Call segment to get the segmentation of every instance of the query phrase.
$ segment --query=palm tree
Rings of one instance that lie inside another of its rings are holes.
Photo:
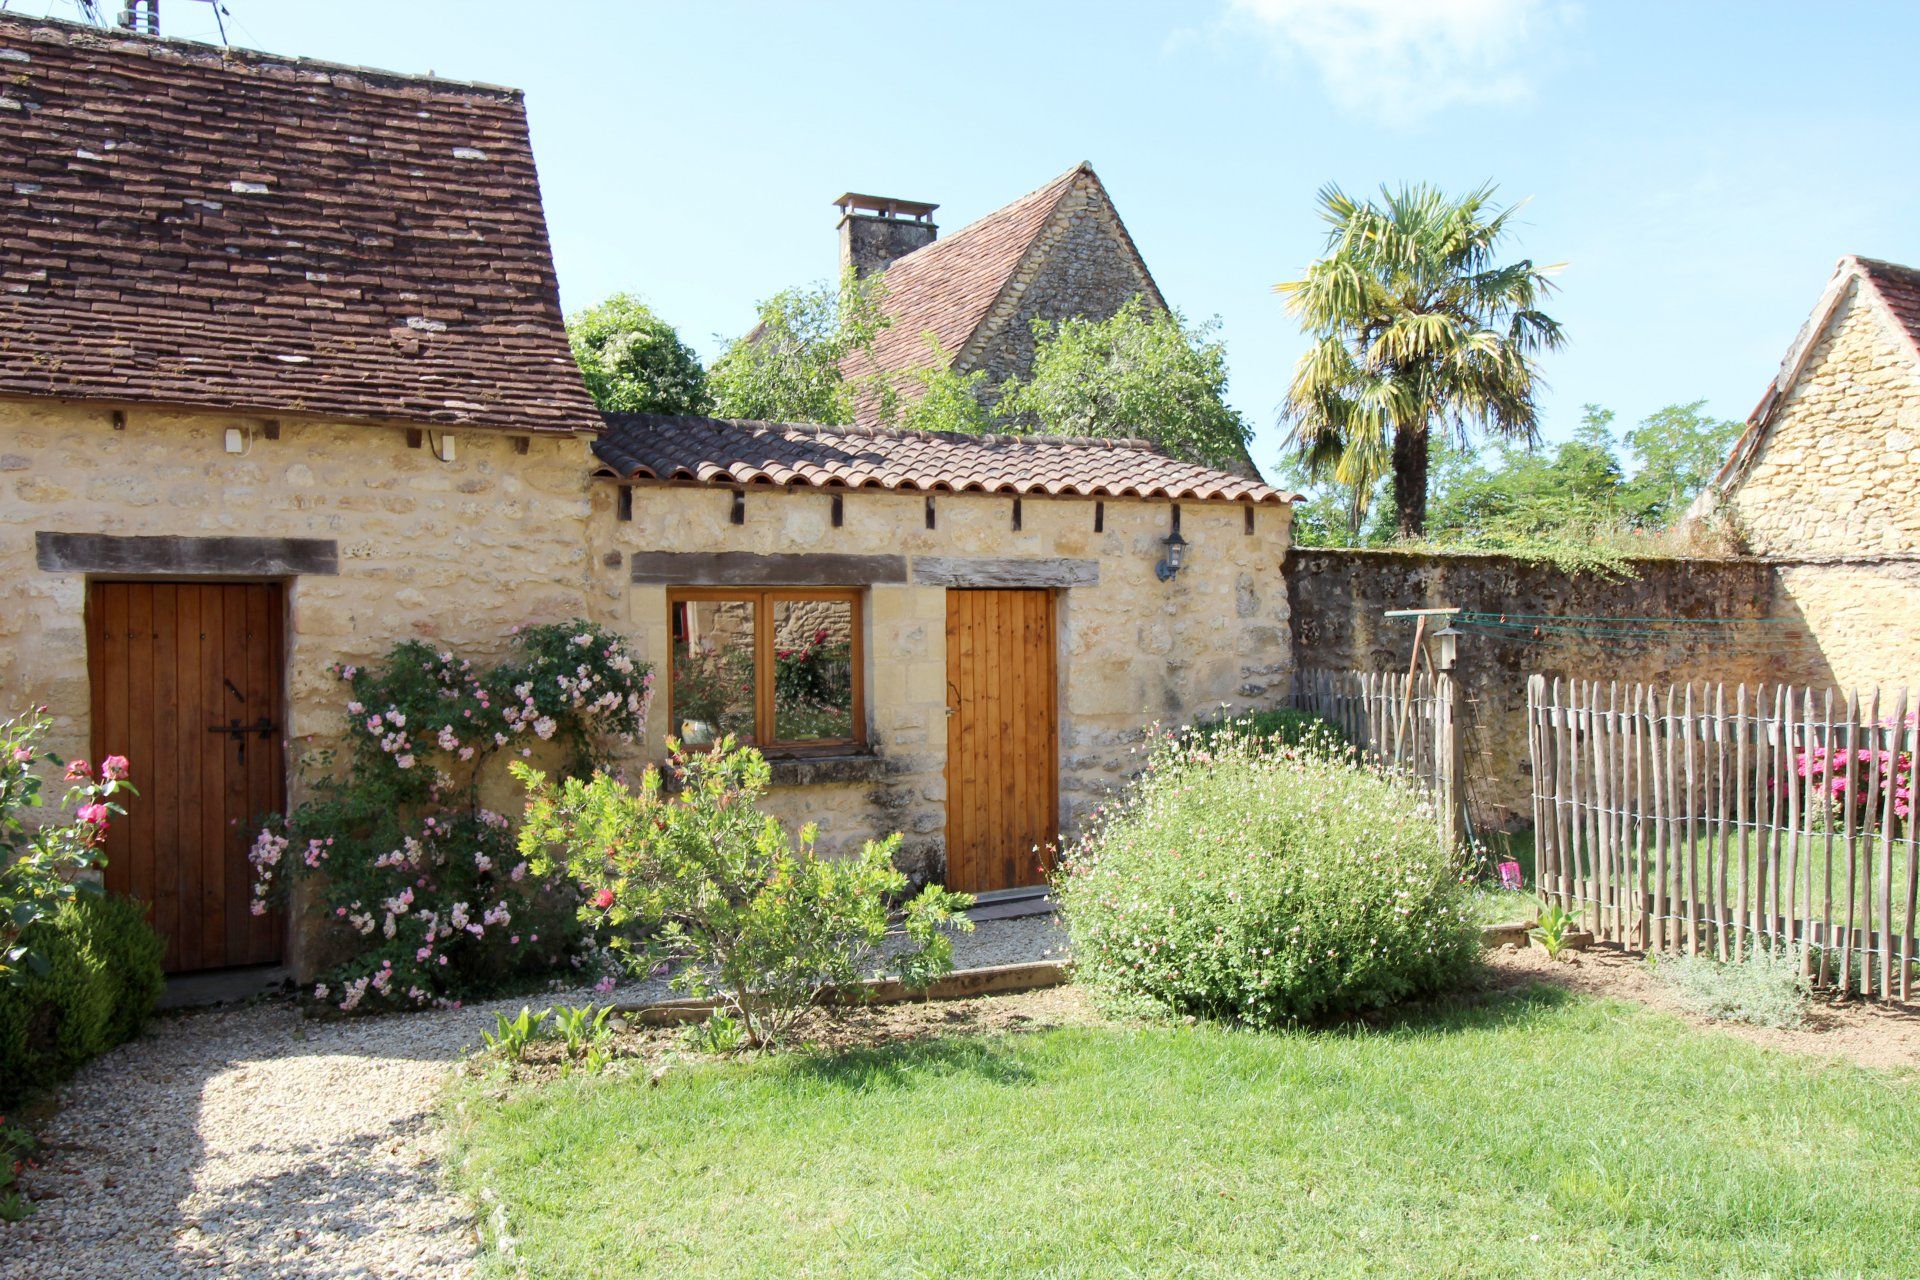
[[[1356,201],[1332,185],[1318,193],[1323,218],[1331,224],[1326,253],[1298,280],[1275,285],[1315,343],[1298,362],[1282,415],[1292,424],[1292,441],[1312,474],[1352,487],[1355,529],[1380,476],[1392,473],[1398,534],[1417,538],[1425,527],[1430,439],[1437,427],[1466,445],[1476,430],[1531,444],[1537,440],[1535,354],[1562,345],[1561,327],[1537,308],[1552,288],[1549,272],[1526,259],[1502,266],[1494,258],[1518,206],[1494,211],[1491,183],[1458,200],[1423,184],[1381,191],[1380,203]]]

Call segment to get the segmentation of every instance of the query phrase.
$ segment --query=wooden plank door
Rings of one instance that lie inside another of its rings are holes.
[[[1058,840],[1058,754],[1054,595],[1046,590],[955,589],[948,592],[947,625],[948,720],[947,803],[947,886],[958,891],[982,892],[1041,883],[1049,867],[1047,849]]]
[[[91,583],[87,609],[94,759],[124,754],[138,795],[127,800],[128,815],[113,822],[106,839],[106,888],[148,904],[154,926],[166,943],[164,966],[171,973],[278,961],[284,927],[279,913],[250,914],[251,874],[246,855],[260,816],[284,807],[283,704],[284,602],[279,584],[142,582]]]

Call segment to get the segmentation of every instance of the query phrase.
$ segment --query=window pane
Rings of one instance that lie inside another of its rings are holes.
[[[693,600],[674,605],[671,704],[675,723],[669,730],[691,748],[708,747],[722,735],[730,732],[746,743],[754,740],[754,603],[750,600]]]
[[[783,742],[853,738],[852,605],[845,601],[817,600],[780,600],[772,604],[774,659],[774,738]]]

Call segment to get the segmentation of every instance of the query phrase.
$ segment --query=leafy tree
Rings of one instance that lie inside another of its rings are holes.
[[[890,385],[879,392],[883,399],[882,419],[893,425],[915,430],[986,434],[1001,429],[988,402],[988,373],[984,370],[962,372],[955,369],[931,332],[924,336],[934,360],[905,374],[906,380],[919,387],[919,396],[904,401]]]
[[[695,353],[679,337],[674,329],[635,296],[618,292],[598,305],[575,314],[567,320],[568,341],[597,407],[606,412],[653,412],[673,414],[704,414],[712,410],[704,372]]]
[[[1301,279],[1276,285],[1315,342],[1297,366],[1284,410],[1299,452],[1315,474],[1327,474],[1365,496],[1382,475],[1392,474],[1398,533],[1418,537],[1425,529],[1431,440],[1438,430],[1465,445],[1477,430],[1528,443],[1537,437],[1535,354],[1561,345],[1561,329],[1538,306],[1552,287],[1545,270],[1524,259],[1504,265],[1495,259],[1516,207],[1494,211],[1490,184],[1456,200],[1431,187],[1413,184],[1361,204],[1332,185],[1319,194],[1322,216],[1331,224],[1326,253]]]
[[[841,365],[848,355],[870,349],[876,336],[891,323],[883,311],[884,289],[880,275],[859,279],[849,269],[836,288],[826,284],[784,290],[759,303],[755,329],[733,343],[707,372],[718,413],[725,417],[832,424],[850,423],[864,378],[847,379]]]
[[[1071,318],[1058,322],[1035,320],[1036,349],[1030,379],[1006,383],[997,406],[999,414],[1049,434],[1092,436],[1139,436],[1176,456],[1221,467],[1244,466],[1249,431],[1242,417],[1225,403],[1227,373],[1224,345],[1211,337],[1215,323],[1190,327],[1180,315],[1159,310],[1137,294],[1108,319]]]
[[[1573,543],[1610,539],[1614,534],[1661,531],[1676,521],[1724,457],[1740,424],[1712,419],[1695,402],[1662,408],[1620,437],[1613,432],[1614,413],[1595,405],[1585,405],[1582,420],[1568,440],[1540,449],[1499,442],[1484,451],[1463,447],[1444,439],[1435,441],[1431,456],[1429,516],[1425,538],[1429,543],[1495,550],[1537,549],[1547,542]],[[1315,476],[1305,461],[1292,454],[1282,461],[1274,482],[1308,495],[1294,510],[1295,543],[1304,546],[1387,546],[1399,541],[1385,497],[1391,477],[1377,479],[1368,501],[1356,502],[1352,488],[1327,475]]]
[[[1643,523],[1669,524],[1679,517],[1725,461],[1743,426],[1739,421],[1713,419],[1703,412],[1704,399],[1662,408],[1625,434],[1625,443],[1640,464],[1628,488],[1627,502]]]

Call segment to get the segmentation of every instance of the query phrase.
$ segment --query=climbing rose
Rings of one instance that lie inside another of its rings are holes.
[[[90,779],[92,775],[90,763],[83,759],[75,759],[66,766],[65,777],[66,781],[80,781]]]
[[[102,777],[109,781],[123,780],[128,776],[129,762],[126,757],[118,755],[108,755],[102,763]]]
[[[80,807],[76,812],[76,817],[79,821],[103,828],[107,824],[110,812],[107,806],[101,803],[92,803]]]

